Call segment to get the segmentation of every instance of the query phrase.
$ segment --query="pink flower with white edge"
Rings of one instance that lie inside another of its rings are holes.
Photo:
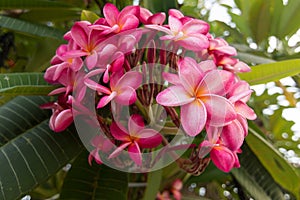
[[[122,105],[129,105],[133,104],[136,100],[136,92],[135,90],[139,87],[142,82],[142,74],[138,72],[132,71],[131,71],[124,74],[121,72],[116,72],[112,74],[110,81],[110,88],[103,86],[88,78],[85,81],[86,86],[96,91],[100,94],[104,95],[100,100],[97,106],[97,108],[101,108],[108,104],[108,103],[114,99],[116,102]]]
[[[122,142],[122,144],[112,152],[109,158],[113,158],[119,155],[123,150],[127,148],[129,153],[130,158],[138,165],[142,165],[142,156],[141,156],[143,148],[154,148],[161,144],[162,140],[162,136],[156,131],[152,129],[145,128],[143,118],[139,115],[135,114],[130,116],[127,129],[119,123],[113,122],[110,127],[110,131],[114,138]]]
[[[235,78],[233,74],[229,72],[221,70],[211,70],[206,73],[200,67],[205,67],[206,63],[198,65],[195,60],[188,58],[184,58],[179,63],[178,75],[166,73],[162,74],[167,82],[174,84],[158,94],[156,99],[159,104],[165,106],[181,106],[180,111],[180,117],[182,126],[188,135],[193,136],[198,135],[207,123],[214,126],[223,126],[236,119],[236,113],[231,102],[227,100],[224,96],[227,92]]]
[[[94,159],[97,164],[101,164],[103,163],[99,154],[99,151],[106,153],[107,153],[112,149],[114,145],[113,145],[112,141],[111,141],[107,138],[102,135],[97,135],[92,139],[91,144],[95,149],[91,151],[88,157],[88,161],[91,166]]]
[[[189,50],[198,51],[208,48],[209,44],[208,37],[207,39],[206,33],[207,35],[209,29],[209,25],[205,22],[200,20],[194,19],[184,21],[177,18],[172,15],[170,15],[168,19],[169,23],[169,28],[165,27],[166,26],[154,25],[145,25],[145,27],[152,29],[153,29],[167,33],[168,34],[159,38],[162,40],[170,40],[175,42],[185,48]]]

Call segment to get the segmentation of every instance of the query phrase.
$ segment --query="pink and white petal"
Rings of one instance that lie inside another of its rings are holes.
[[[175,40],[176,38],[176,36],[170,35],[166,35],[162,36],[158,39],[163,40]]]
[[[98,75],[102,75],[103,73],[106,69],[95,69],[89,72],[84,76],[84,80],[94,76],[98,76],[101,77]]]
[[[209,28],[209,24],[201,20],[199,20],[193,19],[184,24],[182,28],[182,31],[186,33],[187,35],[192,34],[202,34],[204,35],[208,33]]]
[[[181,31],[183,25],[182,25],[181,21],[177,18],[171,15],[170,15],[168,19],[169,24],[171,32],[173,32],[177,33]]]
[[[232,121],[236,119],[237,115],[237,114],[232,103],[225,98],[221,96],[215,95],[207,95],[205,96],[201,96],[201,100],[204,104],[208,114],[208,122],[207,120],[208,125],[213,126],[224,126],[228,124]]]
[[[96,51],[93,51],[90,55],[86,57],[85,61],[86,65],[89,70],[93,69],[96,65],[98,61],[98,55]]]
[[[137,143],[138,142],[134,142],[134,144],[131,144],[128,148],[128,152],[131,159],[139,166],[143,165],[142,164],[142,157],[140,148]]]
[[[176,9],[170,9],[168,12],[168,14],[173,16],[174,17],[178,18],[179,19],[185,16],[178,10]]]
[[[100,85],[100,84],[95,82],[92,80],[87,78],[87,79],[84,80],[84,84],[88,87],[99,92],[106,94],[110,94],[113,93],[109,90],[111,89],[109,89],[104,86]]]
[[[181,83],[181,82],[178,75],[176,74],[169,73],[165,72],[163,72],[162,75],[165,80],[169,83],[173,84],[174,85],[180,85]]]
[[[250,72],[251,70],[251,69],[246,63],[239,61],[233,66],[234,71],[237,72],[241,73]]]
[[[199,68],[204,72],[205,72],[205,73],[210,71],[212,70],[216,70],[217,68],[217,67],[214,62],[213,60],[203,60],[205,61],[200,61],[202,62],[198,63]]]
[[[207,118],[207,113],[205,107],[201,101],[196,100],[192,102],[181,106],[180,115],[181,124],[186,133],[190,136],[195,136],[199,134],[203,129],[205,126]]]
[[[199,85],[199,90],[200,88],[201,93],[212,94],[223,96],[228,92],[234,82],[235,77],[233,73],[223,70],[212,70],[205,75],[202,81]]]
[[[209,45],[209,42],[207,37],[201,34],[197,35],[189,35],[185,37],[184,38],[184,39],[179,40],[175,41],[180,45],[189,50],[196,51],[200,51],[204,49],[207,49]]]
[[[117,92],[116,98],[115,96],[115,101],[120,104],[123,105],[129,105],[133,104],[136,100],[137,98],[135,89],[131,88],[133,87],[126,86],[128,87],[123,87],[119,90],[115,92]]]
[[[183,86],[179,85],[176,86],[171,86],[159,93],[156,98],[157,103],[164,106],[178,106],[187,104],[192,102],[196,99],[190,95],[192,94],[187,93],[187,92]]]
[[[197,88],[204,74],[199,68],[195,60],[189,57],[187,57],[178,62],[180,63],[178,64],[179,72],[179,77],[182,84],[186,90],[193,94],[194,92]]]
[[[239,81],[235,83],[229,91],[228,94],[228,96],[232,97],[233,96],[240,96],[240,94],[242,94],[246,91],[253,91],[249,89],[251,88],[250,87],[249,84],[245,81]],[[243,100],[243,102],[247,102],[249,100],[250,96],[249,94],[249,96],[245,96]]]
[[[139,139],[138,138],[137,142],[141,148],[154,148],[161,144],[162,140],[162,136],[156,131],[152,129],[144,129],[138,133]]]
[[[110,95],[106,96],[103,96],[100,100],[97,106],[97,108],[103,108],[105,106],[117,96],[117,94],[114,90]]]
[[[145,28],[147,28],[155,30],[164,32],[168,34],[168,35],[172,35],[172,33],[170,29],[160,25],[145,25]]]
[[[212,144],[216,144],[219,139],[220,135],[221,135],[222,127],[218,127],[212,126],[207,125],[206,128],[207,136],[207,140],[211,142]]]
[[[235,151],[239,149],[243,143],[244,139],[244,132],[243,128],[239,122],[240,121],[235,120],[228,124],[228,125],[223,127],[221,135],[221,139],[223,144],[232,151]]]
[[[129,142],[130,141],[130,137],[128,133],[127,134],[126,129],[121,123],[113,122],[110,126],[110,131],[113,137],[118,140],[126,142]]]
[[[132,144],[131,142],[127,142],[122,144],[118,147],[109,155],[108,159],[114,158],[121,154],[123,150],[127,147]]]
[[[231,56],[236,56],[237,54],[237,52],[235,48],[230,46],[219,46],[221,47],[217,47],[213,50],[215,50],[219,53],[224,54]]]
[[[128,87],[128,86],[134,89],[136,89],[141,86],[142,80],[142,74],[140,72],[130,71],[131,72],[127,72],[120,78],[115,86],[115,89],[118,90],[123,88],[124,87]]]
[[[211,153],[210,152],[213,148],[214,144],[213,144],[209,141],[208,140],[204,140],[199,146],[199,152],[198,154],[199,158],[204,158],[207,154]]]
[[[217,167],[221,170],[228,173],[233,167],[236,161],[235,157],[232,151],[231,152],[228,148],[221,146],[217,147],[214,147],[210,154],[211,159],[216,166]]]
[[[111,26],[115,25],[117,23],[117,19],[119,15],[119,11],[115,5],[110,3],[106,3],[104,7],[103,8],[103,13],[108,24]]]
[[[236,101],[234,105],[237,112],[238,113],[245,117],[246,118],[250,120],[255,120],[257,117],[254,111],[245,103],[241,101]]]
[[[246,137],[248,133],[248,124],[247,119],[242,116],[241,114],[237,114],[237,119],[235,120],[238,120],[243,129],[244,133],[244,137]]]
[[[134,115],[131,115],[128,121],[128,130],[130,134],[130,135],[134,136],[138,136],[137,133],[142,130],[143,130],[145,125],[144,124],[144,120],[141,116],[137,114],[132,114]]]

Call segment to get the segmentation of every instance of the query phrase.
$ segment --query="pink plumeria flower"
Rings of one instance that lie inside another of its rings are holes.
[[[162,12],[153,14],[147,9],[145,8],[140,8],[140,18],[139,16],[140,21],[144,24],[153,24],[162,25],[164,22],[166,17],[165,13]]]
[[[98,56],[97,52],[101,50],[103,47],[102,48],[101,43],[105,38],[102,32],[98,30],[95,30],[90,27],[90,23],[86,21],[79,21],[81,22],[76,22],[73,26],[70,32],[71,36],[74,41],[80,48],[79,50],[72,50],[68,52],[63,55],[67,58],[74,58],[84,56],[86,56],[85,60],[86,66],[90,69],[91,69],[97,65],[98,60]]]
[[[169,23],[169,28],[163,26],[157,25],[145,25],[145,27],[152,29],[153,29],[167,33],[168,34],[159,38],[162,40],[170,40],[175,42],[185,48],[189,50],[198,51],[208,48],[209,44],[208,37],[207,39],[206,33],[207,35],[209,29],[209,25],[205,22],[200,20],[195,19],[189,20],[184,23],[179,19],[175,17],[171,14],[168,19]]]
[[[140,14],[140,7],[138,6],[127,6],[120,12],[115,5],[111,4],[112,3],[108,3],[104,5],[103,12],[105,19],[105,24],[102,19],[100,22],[98,21],[93,25],[92,26],[93,29],[101,30],[105,31],[103,33],[107,34],[112,33],[120,33],[118,32],[134,29],[138,27],[139,25],[139,21],[138,17]]]
[[[133,71],[131,71],[124,74],[121,72],[116,72],[112,74],[110,81],[110,88],[101,85],[90,79],[85,79],[85,84],[90,88],[96,91],[100,94],[104,95],[100,100],[97,106],[97,108],[101,108],[108,104],[108,103],[114,99],[117,103],[124,105],[130,105],[136,101],[136,91],[135,91],[140,85],[142,81],[142,77],[141,73]]]
[[[167,82],[174,84],[158,94],[156,98],[158,103],[164,106],[181,106],[180,111],[180,117],[182,126],[188,135],[193,136],[198,135],[207,123],[214,126],[223,126],[229,123],[236,118],[236,113],[232,104],[232,103],[223,97],[231,86],[235,76],[229,72],[221,70],[211,70],[206,73],[204,73],[201,67],[210,66],[206,63],[198,65],[195,60],[188,58],[184,58],[179,63],[179,70],[178,75],[167,73],[163,75]]]
[[[91,144],[95,149],[91,151],[88,157],[88,161],[91,166],[94,159],[97,164],[102,164],[103,162],[100,157],[99,152],[100,151],[104,153],[108,153],[113,147],[113,143],[107,138],[102,135],[97,135],[92,139]]]
[[[208,153],[210,153],[210,157],[215,165],[221,170],[225,172],[229,172],[233,167],[239,167],[239,163],[237,155],[240,151],[240,146],[242,145],[244,138],[243,132],[236,132],[231,130],[225,129],[222,127],[210,127],[212,126],[206,128],[207,134],[207,139],[202,142],[199,147],[200,149],[199,153],[199,157],[202,158]]]
[[[129,155],[132,160],[138,165],[142,165],[142,158],[141,154],[142,152],[141,148],[154,148],[161,144],[162,140],[162,136],[156,131],[152,129],[145,128],[143,119],[140,115],[134,114],[129,119],[128,124],[128,128],[123,127],[120,123],[113,122],[110,127],[110,131],[114,138],[123,142],[115,151],[113,151],[109,158],[113,158],[117,156],[126,148],[128,148]]]
[[[50,118],[49,125],[50,129],[56,132],[60,132],[64,130],[68,127],[73,123],[73,116],[71,104],[72,105],[71,99],[72,99],[71,95],[70,95],[67,97],[63,96],[65,95],[61,95],[59,96],[58,97],[58,101],[56,102],[49,103],[42,105],[41,106],[42,109],[52,109],[52,115]]]

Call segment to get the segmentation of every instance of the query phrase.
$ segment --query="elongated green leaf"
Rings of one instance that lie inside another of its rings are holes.
[[[128,178],[127,173],[115,170],[104,165],[99,165],[95,164],[92,166],[89,165],[87,160],[88,156],[88,152],[85,151],[78,157],[72,165],[71,169],[68,173],[65,179],[60,197],[61,200],[72,199],[81,199],[98,200],[102,199],[109,200],[123,200],[127,199],[128,182]]]
[[[64,2],[59,1],[41,0],[1,0],[0,3],[0,9],[39,9],[58,8],[64,8],[64,9],[68,8],[72,8],[73,6]]]
[[[0,146],[5,144],[20,134],[33,127],[37,125],[46,119],[50,116],[49,110],[41,110],[38,106],[46,103],[50,101],[49,97],[30,96],[26,97],[22,96],[18,96],[3,106],[0,107]]]
[[[249,82],[250,85],[253,85],[265,83],[278,80],[285,77],[297,75],[300,71],[300,59],[292,59],[294,60],[289,60],[272,63],[268,63],[255,66],[251,68],[251,72],[240,74],[239,73],[240,78],[244,80]]]
[[[47,8],[44,9],[30,10],[27,12],[21,15],[21,19],[30,21],[39,22],[49,22],[47,21],[56,22],[62,22],[68,20],[72,20],[79,19],[80,13],[79,9],[72,9],[54,8],[50,8],[46,9]]]
[[[146,175],[148,176],[147,181],[147,185],[145,193],[143,199],[146,200],[151,199],[155,199],[160,187],[160,185],[162,178],[162,171],[161,169],[153,172],[150,172]]]
[[[95,13],[87,10],[83,10],[81,13],[81,20],[88,21],[92,23],[94,23],[97,19],[101,18]]]
[[[0,16],[0,27],[1,27],[15,31],[16,31],[20,33],[32,36],[47,37],[62,40],[64,32],[62,32],[62,31],[45,25],[32,23],[33,22],[29,22],[5,16]]]
[[[0,116],[1,120],[0,131],[0,135],[4,138],[0,141],[4,144],[0,147],[0,199],[6,200],[17,199],[29,192],[39,184],[43,182],[53,175],[66,164],[80,153],[83,148],[74,130],[70,129],[60,133],[55,133],[49,129],[47,114],[39,108],[40,103],[47,102],[46,98],[36,97],[19,97],[0,107]],[[41,119],[46,118],[46,120]]]
[[[249,127],[250,134],[246,137],[246,141],[250,148],[257,157],[261,163],[268,171],[275,181],[282,187],[288,191],[292,192],[295,196],[299,198],[300,192],[300,176],[292,166],[281,156],[279,152],[258,133],[253,129]]]
[[[272,177],[266,169],[260,162],[258,159],[248,146],[247,144],[244,144],[242,148],[243,152],[240,156],[239,155],[241,167],[237,169],[233,169],[231,172],[235,178],[244,189],[255,199],[271,200],[272,199],[283,200],[284,198],[283,193],[278,185],[274,181]]]
[[[243,61],[249,63],[263,64],[268,63],[272,63],[276,62],[276,61],[269,58],[267,58],[259,56],[249,53],[239,52],[237,57]]]
[[[4,103],[5,103],[8,98],[8,100],[16,96],[21,95],[46,95],[55,88],[54,86],[49,84],[45,81],[43,77],[44,73],[12,73],[10,74],[0,74],[0,98],[0,105]]]

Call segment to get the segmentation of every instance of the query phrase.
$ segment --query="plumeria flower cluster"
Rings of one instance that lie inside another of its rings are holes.
[[[58,48],[45,75],[45,80],[52,84],[61,85],[49,94],[58,96],[58,101],[46,104],[41,107],[52,109],[53,113],[49,123],[52,130],[58,132],[65,130],[73,121],[76,116],[92,114],[85,106],[90,99],[87,91],[93,91],[95,103],[96,117],[104,134],[95,136],[89,141],[93,149],[88,159],[90,165],[94,159],[99,165],[106,160],[115,160],[117,164],[123,161],[117,159],[123,151],[128,152],[131,160],[138,166],[142,166],[145,161],[142,154],[167,145],[176,133],[170,134],[170,130],[182,130],[187,137],[197,137],[202,138],[202,143],[190,145],[195,149],[190,158],[184,160],[178,159],[179,165],[189,172],[197,174],[206,160],[211,159],[216,166],[227,173],[234,167],[239,167],[239,162],[237,154],[241,152],[240,148],[247,134],[247,120],[253,120],[257,117],[253,111],[247,104],[252,92],[247,82],[240,80],[237,74],[251,71],[247,65],[236,58],[237,51],[221,38],[215,38],[209,32],[209,24],[204,21],[185,16],[179,11],[175,9],[169,10],[166,24],[166,13],[152,13],[148,10],[139,6],[128,6],[120,11],[112,4],[108,3],[104,7],[103,12],[104,16],[93,22],[85,21],[77,21],[64,37],[67,42]],[[123,116],[124,107],[129,107],[130,114]],[[161,116],[162,108],[168,113],[164,120]],[[162,121],[166,122],[158,130],[156,123]],[[108,154],[106,158],[100,155],[102,153]]]

